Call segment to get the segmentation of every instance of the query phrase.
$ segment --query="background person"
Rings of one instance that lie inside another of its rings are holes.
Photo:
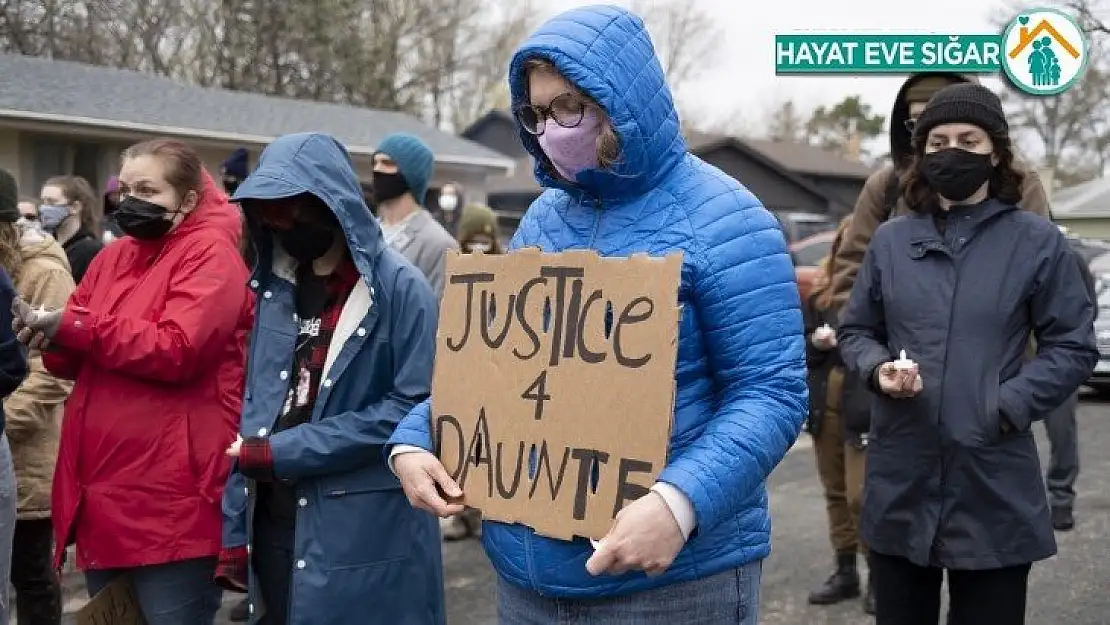
[[[31,198],[21,198],[17,204],[17,209],[19,213],[19,219],[26,221],[37,222],[39,218],[37,201]]]
[[[62,613],[62,599],[58,577],[52,566],[53,533],[52,529],[50,499],[64,404],[73,384],[46,372],[39,349],[32,349],[28,355],[29,374],[19,388],[4,400],[5,432],[9,440],[17,487],[18,506],[11,560],[11,582],[16,592],[17,617],[19,625],[60,625]],[[12,277],[19,296],[31,306],[52,310],[62,308],[75,287],[64,251],[54,239],[42,233],[35,221],[10,221],[14,215],[0,206],[0,266]]]
[[[119,197],[119,183],[118,176],[112,175],[108,179],[105,185],[105,191],[103,195],[103,214],[101,220],[102,235],[103,243],[106,245],[114,240],[124,236],[123,232],[115,222],[113,215],[118,207]]]
[[[873,405],[861,529],[874,571],[878,625],[916,625],[939,622],[941,583],[948,572],[949,625],[1021,625],[1024,621],[1030,563],[1054,556],[1056,547],[1031,424],[1068,398],[1089,376],[1098,358],[1092,322],[1094,309],[1068,241],[1050,221],[1016,207],[1021,198],[1022,173],[1014,168],[1009,129],[999,98],[980,84],[957,84],[936,93],[915,124],[912,146],[914,159],[903,180],[903,199],[917,214],[888,222],[876,231],[843,314],[837,338],[844,361],[880,394]],[[1036,357],[1023,363],[1030,334],[1037,340]],[[914,363],[901,362],[902,350]]]
[[[975,79],[955,73],[939,72],[924,72],[911,75],[906,79],[895,98],[890,117],[890,146],[891,162],[868,178],[853,210],[853,219],[844,236],[844,241],[835,258],[833,283],[834,301],[838,310],[846,303],[860,265],[873,235],[878,226],[894,216],[912,214],[912,209],[900,195],[898,181],[912,168],[913,156],[911,141],[914,125],[932,96],[945,87],[954,84],[974,83]],[[1022,176],[1020,208],[1045,216],[1049,215],[1048,200],[1038,174],[1015,156],[1015,168]]]
[[[467,253],[482,252],[488,254],[503,254],[500,241],[500,231],[498,226],[496,213],[487,206],[478,204],[469,204],[464,207],[460,216],[458,238],[461,251]]]
[[[373,187],[381,228],[386,242],[403,255],[425,275],[437,297],[443,293],[446,251],[459,249],[455,239],[423,206],[428,185],[434,170],[434,156],[430,148],[416,136],[404,133],[395,133],[382,140],[374,156]]]
[[[127,236],[105,248],[62,310],[40,312],[21,302],[20,338],[33,348],[49,344],[43,360],[52,375],[77,381],[65,410],[52,499],[56,553],[53,565],[60,569],[67,545],[76,543],[77,567],[84,571],[90,597],[123,573],[130,576],[146,621],[154,625],[211,625],[219,606],[220,591],[213,581],[221,540],[221,497],[230,466],[223,452],[235,436],[241,406],[246,342],[254,308],[246,271],[238,251],[241,218],[205,170],[197,153],[179,141],[160,139],[133,145],[122,153],[117,221]]]
[[[641,18],[618,7],[596,6],[564,12],[544,24],[514,53],[508,79],[523,144],[536,160],[536,178],[546,189],[528,210],[513,240],[512,249],[535,246],[547,252],[592,248],[607,257],[684,252],[679,302],[685,310],[679,336],[675,410],[669,461],[651,491],[623,508],[596,552],[588,540],[563,541],[542,537],[523,525],[484,521],[482,541],[498,575],[498,618],[503,625],[557,623],[569,612],[580,623],[688,624],[757,623],[762,562],[771,550],[765,479],[796,439],[805,417],[807,398],[802,322],[792,265],[777,220],[741,185],[688,152],[663,71]],[[394,465],[412,504],[441,516],[462,512],[462,504],[447,504],[436,488],[449,498],[463,495],[431,451],[429,402],[410,412],[390,441]]]
[[[850,215],[840,222],[828,256],[821,262],[821,272],[811,293],[803,304],[809,378],[809,431],[813,438],[818,472],[826,501],[830,538],[836,559],[834,571],[822,586],[810,593],[808,603],[816,605],[829,605],[860,596],[861,588],[857,562],[858,554],[866,554],[866,546],[860,541],[858,532],[865,464],[866,439],[859,432],[866,433],[870,419],[870,394],[858,377],[846,371],[837,347],[835,331],[839,323],[832,299],[831,278],[832,260],[852,219]],[[873,578],[869,575],[863,602],[865,613],[874,614]]]
[[[103,247],[97,210],[98,196],[86,179],[76,176],[59,176],[48,179],[41,189],[39,219],[42,228],[59,242],[65,251],[75,283],[80,283],[93,260]]]

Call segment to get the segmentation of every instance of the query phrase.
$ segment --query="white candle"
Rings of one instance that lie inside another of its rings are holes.
[[[900,351],[900,358],[893,363],[896,369],[904,371],[913,369],[917,364],[912,360],[907,358],[906,352],[904,349]]]

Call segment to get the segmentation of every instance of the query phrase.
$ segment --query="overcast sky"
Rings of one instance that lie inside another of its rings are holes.
[[[774,34],[808,31],[877,31],[961,34],[998,32],[994,19],[1007,13],[1011,3],[1000,0],[920,0],[908,3],[885,0],[776,0],[768,2],[741,2],[737,0],[688,0],[704,9],[727,33],[703,74],[680,95],[685,102],[698,102],[692,109],[700,119],[714,122],[736,117],[745,117],[739,127],[757,126],[777,103],[792,98],[800,110],[809,110],[818,105],[838,102],[846,96],[856,94],[884,114],[888,115],[893,97],[904,77],[872,76],[776,76],[774,72]],[[599,4],[598,0],[547,0],[552,14],[577,6]],[[1001,82],[985,81],[996,89],[1003,88]]]

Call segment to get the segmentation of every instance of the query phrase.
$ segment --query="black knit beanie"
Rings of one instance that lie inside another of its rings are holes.
[[[1008,134],[1008,123],[999,97],[989,89],[979,84],[971,83],[961,83],[948,86],[940,90],[931,98],[914,126],[914,139],[922,138],[928,135],[929,131],[939,125],[951,123],[967,123],[980,127],[989,134]]]
[[[0,169],[0,222],[9,223],[14,223],[21,217],[18,208],[18,190],[16,181],[12,175],[4,169]]]

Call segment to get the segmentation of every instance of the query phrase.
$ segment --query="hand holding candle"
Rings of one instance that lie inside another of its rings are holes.
[[[917,363],[907,357],[906,350],[900,350],[899,359],[882,364],[877,371],[877,384],[884,393],[894,398],[907,398],[915,396],[923,390],[923,381],[919,372]]]

